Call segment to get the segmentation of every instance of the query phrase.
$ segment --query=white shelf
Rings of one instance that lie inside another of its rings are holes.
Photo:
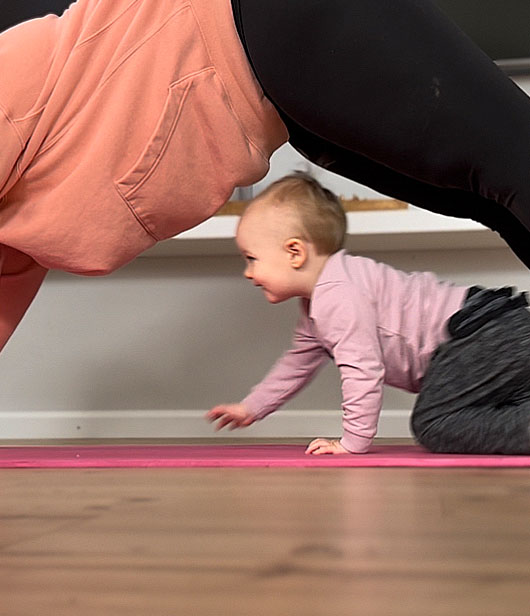
[[[496,233],[471,220],[447,217],[411,206],[405,210],[391,210],[348,213],[348,232],[346,244],[348,249],[354,251],[411,250],[485,248],[494,248],[507,246]],[[234,255],[238,253],[234,239],[239,216],[216,216],[174,238],[161,242],[144,253],[141,257]]]

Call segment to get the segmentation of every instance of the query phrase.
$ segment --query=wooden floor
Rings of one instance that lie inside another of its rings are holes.
[[[416,616],[528,616],[530,612],[530,469],[334,469],[166,469],[80,470],[0,470],[0,616],[206,616]]]

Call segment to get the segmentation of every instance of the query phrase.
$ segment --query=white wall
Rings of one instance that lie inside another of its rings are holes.
[[[238,256],[183,258],[141,258],[110,276],[102,278],[82,278],[52,271],[28,313],[0,358],[0,438],[124,436],[212,436],[211,426],[202,422],[202,412],[218,402],[239,400],[262,375],[288,343],[297,307],[295,301],[271,307],[256,289],[241,277],[242,263]],[[529,273],[507,249],[489,250],[375,253],[369,255],[406,270],[425,269],[459,283],[495,286],[512,283],[524,289],[530,289]],[[293,412],[280,411],[245,433],[251,436],[334,434],[340,431],[340,390],[336,370],[330,364],[307,389],[285,407]],[[380,434],[398,436],[407,434],[407,418],[414,397],[388,389]]]

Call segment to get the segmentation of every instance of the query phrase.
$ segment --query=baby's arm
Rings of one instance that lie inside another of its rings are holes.
[[[293,396],[312,379],[320,367],[330,359],[328,354],[312,334],[308,325],[307,317],[302,312],[295,331],[293,345],[275,364],[263,380],[238,404],[224,404],[214,407],[207,413],[206,418],[213,422],[218,421],[217,430],[227,426],[231,429],[247,426],[273,412]]]
[[[331,285],[320,291],[316,314],[325,343],[333,352],[333,358],[340,372],[343,398],[342,406],[343,414],[343,433],[340,441],[324,439],[314,439],[309,445],[307,453],[317,454],[328,453],[350,453],[359,454],[368,451],[375,435],[382,402],[382,393],[385,371],[374,311],[370,298],[351,289],[335,285]]]

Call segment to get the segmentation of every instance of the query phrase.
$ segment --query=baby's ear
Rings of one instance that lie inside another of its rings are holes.
[[[304,241],[298,238],[289,238],[284,244],[284,248],[288,255],[291,266],[295,269],[298,269],[302,267],[306,261],[307,257],[307,248]]]

